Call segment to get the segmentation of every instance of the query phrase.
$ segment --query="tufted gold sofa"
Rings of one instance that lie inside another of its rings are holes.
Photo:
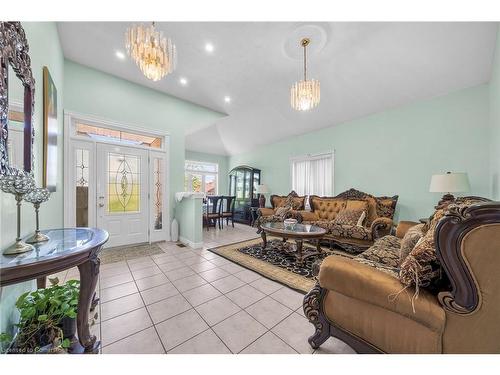
[[[321,197],[313,195],[309,197],[309,202],[311,211],[298,211],[299,220],[306,224],[311,224],[319,226],[327,230],[327,234],[324,238],[335,243],[349,252],[359,252],[371,246],[376,239],[390,233],[393,226],[393,219],[398,197],[397,195],[392,197],[377,197],[354,189],[350,189],[334,197]],[[363,226],[340,225],[333,222],[338,213],[347,207],[350,201],[366,201],[368,206],[367,216]]]

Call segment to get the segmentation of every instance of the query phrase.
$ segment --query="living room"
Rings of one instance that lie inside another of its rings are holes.
[[[308,364],[321,354],[500,354],[498,271],[500,260],[500,48],[499,29],[493,12],[439,19],[395,13],[390,23],[383,15],[341,19],[320,15],[289,16],[275,23],[252,14],[164,19],[154,14],[91,17],[77,19],[69,8],[52,20],[46,12],[37,17],[23,16],[15,6],[1,21],[2,102],[0,250],[0,344],[2,353],[79,353],[127,356],[173,354],[219,354],[215,360],[223,363],[228,354],[269,354],[274,366],[281,366],[285,354],[304,354]]]

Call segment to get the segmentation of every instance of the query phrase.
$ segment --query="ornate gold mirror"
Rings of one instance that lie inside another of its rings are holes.
[[[0,141],[0,176],[16,170],[23,170],[32,175],[33,165],[33,152],[34,130],[32,121],[34,109],[34,80],[31,69],[31,61],[28,53],[29,49],[24,30],[19,22],[0,22],[0,120],[1,124]]]

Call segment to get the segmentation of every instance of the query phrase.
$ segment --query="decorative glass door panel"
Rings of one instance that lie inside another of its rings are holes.
[[[107,246],[111,247],[144,242],[148,242],[149,215],[148,192],[149,181],[148,164],[148,151],[129,147],[119,147],[114,145],[97,143],[97,150],[97,178],[97,223],[99,227],[107,230],[110,236]]]
[[[124,155],[108,153],[108,177],[107,200],[107,209],[109,213],[136,212],[140,211],[141,174],[140,167],[140,161],[139,157],[132,155]]]

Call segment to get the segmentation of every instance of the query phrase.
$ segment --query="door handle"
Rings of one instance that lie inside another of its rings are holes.
[[[101,208],[104,207],[104,203],[99,203],[98,206],[99,207]]]

